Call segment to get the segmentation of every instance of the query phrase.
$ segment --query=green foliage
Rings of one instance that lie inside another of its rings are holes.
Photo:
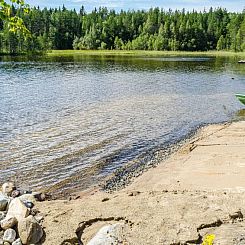
[[[17,6],[19,10],[22,10],[26,15],[29,11],[29,6],[25,4],[24,0],[10,0],[11,5],[4,0],[0,0],[0,19],[3,23],[3,26],[5,23],[7,27],[10,32],[17,33],[22,33],[25,35],[29,35],[30,33],[28,29],[26,27],[22,18],[19,17],[13,10],[13,5]]]
[[[239,13],[229,13],[224,9],[211,9],[207,12],[185,11],[167,11],[157,8],[152,8],[148,11],[121,11],[117,13],[113,10],[109,10],[105,8],[96,9],[90,13],[86,13],[82,6],[79,12],[73,10],[69,10],[64,7],[57,9],[41,9],[38,7],[31,8],[26,14],[26,9],[24,3],[17,0],[12,1],[19,4],[18,9],[15,5],[1,10],[0,14],[9,16],[7,23],[3,17],[0,23],[0,29],[2,29],[2,35],[0,35],[0,52],[24,52],[36,50],[48,50],[52,49],[59,50],[73,49],[78,50],[102,50],[106,49],[110,50],[114,49],[119,50],[148,50],[191,51],[224,50],[241,51],[245,51],[245,12]],[[13,25],[13,30],[21,30],[17,27],[24,26],[33,34],[25,38],[24,32],[18,31],[14,31],[12,34],[8,33],[12,30],[11,25]],[[2,6],[7,3],[1,2]]]

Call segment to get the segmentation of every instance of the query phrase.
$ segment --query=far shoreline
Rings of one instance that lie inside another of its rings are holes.
[[[138,56],[142,57],[143,56],[181,56],[200,56],[221,57],[233,57],[231,56],[240,57],[245,57],[245,52],[222,51],[218,51],[214,50],[210,51],[163,51],[143,50],[49,50],[51,51],[47,51],[46,56],[50,57],[61,56],[79,55],[98,56],[108,55],[117,56],[130,56],[128,57]]]

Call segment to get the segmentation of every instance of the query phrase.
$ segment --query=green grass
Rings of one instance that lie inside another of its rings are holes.
[[[192,52],[182,51],[154,51],[134,50],[130,51],[120,50],[52,50],[47,53],[48,56],[61,56],[82,55],[90,55],[101,56],[105,55],[122,56],[234,56],[245,57],[245,52],[218,51]]]

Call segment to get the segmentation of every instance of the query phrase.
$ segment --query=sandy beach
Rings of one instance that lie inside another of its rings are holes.
[[[120,234],[122,244],[202,244],[206,235],[211,234],[215,236],[213,244],[225,245],[238,244],[245,244],[245,223],[242,218],[245,213],[245,121],[241,121],[219,125],[211,125],[203,128],[186,144],[182,148],[156,167],[149,170],[134,180],[132,184],[122,190],[110,194],[100,191],[94,191],[75,200],[59,200],[39,202],[37,206],[44,218],[43,226],[45,230],[46,236],[44,244],[52,245],[57,244],[87,244],[100,228],[108,224],[121,224],[123,228]]]

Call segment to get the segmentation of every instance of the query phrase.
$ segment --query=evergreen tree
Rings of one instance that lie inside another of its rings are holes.
[[[186,51],[211,50],[224,50],[245,51],[245,12],[239,13],[228,13],[226,9],[219,8],[201,12],[192,11],[190,12],[185,10],[172,12],[171,10],[166,11],[158,8],[152,8],[148,11],[123,11],[117,12],[103,8],[95,9],[90,13],[86,13],[83,5],[78,12],[75,10],[70,10],[65,7],[52,9],[33,7],[26,14],[23,8],[16,8],[10,5],[12,14],[25,22],[23,22],[32,35],[25,39],[21,33],[9,33],[10,27],[8,23],[5,19],[0,20],[0,53],[7,53],[26,52],[38,50],[61,49],[119,49],[129,50],[133,49],[152,50],[182,50]]]

